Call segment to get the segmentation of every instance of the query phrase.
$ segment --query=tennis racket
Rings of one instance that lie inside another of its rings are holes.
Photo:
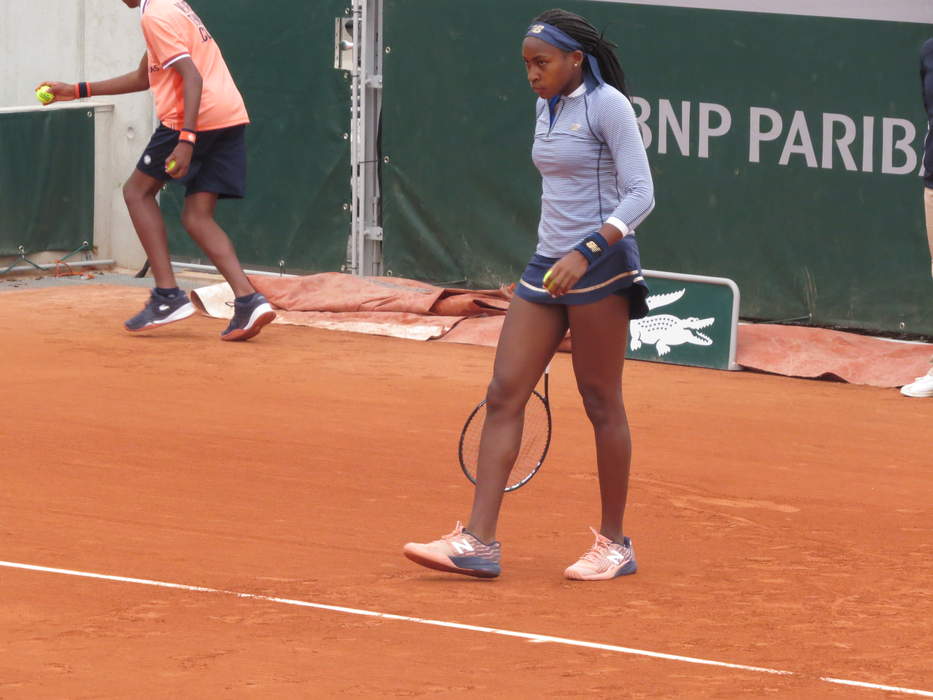
[[[547,454],[551,438],[552,422],[548,393],[549,365],[543,374],[543,395],[536,390],[533,391],[526,404],[520,450],[512,469],[504,491],[511,492],[526,484],[538,472]],[[481,434],[486,416],[485,399],[472,410],[461,432],[458,451],[460,465],[466,477],[475,485]]]

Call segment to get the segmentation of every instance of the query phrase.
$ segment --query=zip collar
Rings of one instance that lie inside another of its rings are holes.
[[[573,98],[581,96],[586,93],[587,90],[586,81],[584,80],[577,89],[568,95],[564,96],[567,98]]]

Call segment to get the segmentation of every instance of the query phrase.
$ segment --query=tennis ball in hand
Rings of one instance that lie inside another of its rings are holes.
[[[55,97],[51,90],[51,87],[47,85],[42,85],[36,92],[36,96],[39,101],[43,104],[48,104],[52,102],[55,98]]]
[[[171,173],[177,166],[177,162],[173,159],[169,160],[166,164],[165,169],[167,173]]]

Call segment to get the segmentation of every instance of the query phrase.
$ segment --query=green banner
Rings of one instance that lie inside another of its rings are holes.
[[[343,207],[350,199],[349,145],[343,134],[348,130],[349,80],[345,72],[333,69],[333,18],[344,15],[346,2],[334,0],[282,0],[271,5],[250,0],[200,0],[193,5],[218,43],[247,106],[252,122],[247,131],[248,163],[247,194],[245,200],[219,201],[216,219],[231,237],[244,266],[277,267],[282,260],[289,271],[337,271],[345,261],[350,215]],[[172,184],[163,192],[162,207],[166,215],[173,259],[209,263],[180,225],[184,188]]]
[[[737,369],[735,362],[737,310],[739,291],[731,280],[684,275],[667,276],[663,273],[644,273],[651,290],[648,300],[649,314],[644,318],[630,321],[629,345],[626,358],[719,369]]]
[[[743,317],[920,334],[933,334],[933,292],[922,215],[919,155],[926,127],[918,76],[918,49],[931,30],[923,24],[577,1],[561,5],[586,16],[617,43],[653,169],[658,207],[638,231],[644,267],[734,279],[742,290]],[[514,281],[535,247],[541,180],[530,161],[535,104],[521,60],[520,43],[530,20],[545,7],[530,0],[387,0],[384,123],[385,265],[393,274],[480,286]]]
[[[0,256],[19,255],[19,245],[28,253],[50,250],[72,250],[93,239],[94,175],[94,114],[92,109],[51,109],[44,111],[0,113]]]

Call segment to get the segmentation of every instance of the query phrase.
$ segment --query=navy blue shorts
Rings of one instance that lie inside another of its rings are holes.
[[[165,163],[178,144],[179,132],[160,125],[154,133],[144,153],[137,164],[137,169],[146,175],[162,181],[174,181],[186,186],[186,196],[202,192],[216,193],[220,198],[244,198],[246,188],[246,145],[245,138],[246,124],[221,129],[198,132],[190,168],[186,176],[178,179],[172,178],[165,172]]]
[[[630,319],[641,319],[648,314],[647,302],[648,288],[641,271],[638,245],[634,235],[630,235],[608,248],[605,254],[591,266],[572,289],[558,298],[551,297],[543,285],[543,276],[559,260],[535,254],[527,266],[516,286],[516,294],[523,299],[535,303],[573,305],[593,303],[615,293],[627,296],[630,301]]]

